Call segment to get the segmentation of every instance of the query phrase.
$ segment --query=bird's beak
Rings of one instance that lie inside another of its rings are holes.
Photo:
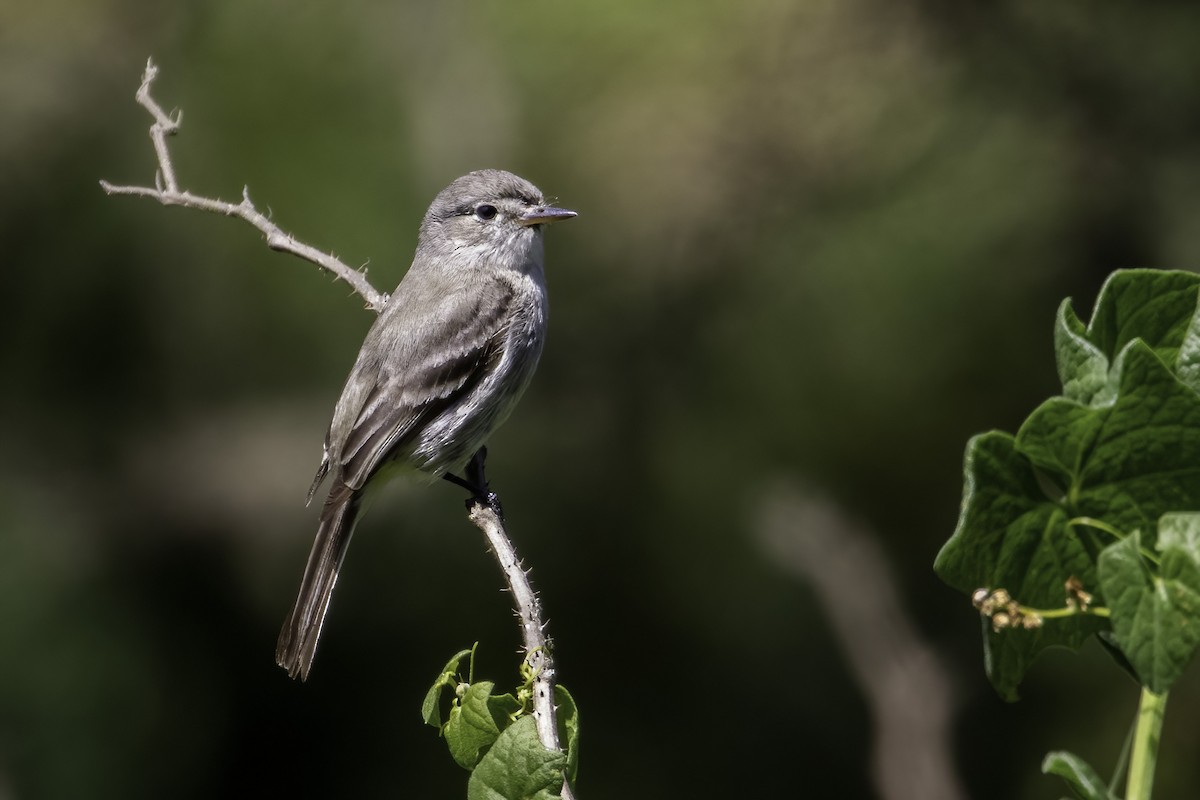
[[[575,211],[554,207],[544,206],[538,206],[530,209],[523,214],[517,220],[522,226],[529,227],[569,219],[578,215]]]

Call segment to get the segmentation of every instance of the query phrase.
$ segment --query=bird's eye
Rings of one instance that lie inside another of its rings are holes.
[[[482,204],[475,208],[475,215],[482,220],[492,220],[497,214],[497,210],[495,206],[487,204]]]

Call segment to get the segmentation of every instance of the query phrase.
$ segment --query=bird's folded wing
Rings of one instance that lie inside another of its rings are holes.
[[[489,294],[485,300],[461,296],[445,298],[439,313],[431,316],[420,326],[405,326],[406,342],[384,342],[384,356],[377,365],[357,365],[350,379],[368,383],[359,385],[361,402],[355,420],[336,449],[341,481],[355,489],[361,488],[384,460],[410,446],[427,425],[470,393],[499,362],[503,349],[512,293]]]

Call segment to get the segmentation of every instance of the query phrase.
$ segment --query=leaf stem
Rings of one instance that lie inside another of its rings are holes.
[[[1107,533],[1118,541],[1126,538],[1127,534],[1101,520],[1090,517],[1083,516],[1073,518],[1067,521],[1067,526],[1082,526]],[[1140,548],[1140,552],[1143,558],[1156,566],[1160,565],[1160,557],[1148,548]]]
[[[1125,533],[1103,521],[1095,518],[1084,516],[1069,519],[1067,523],[1070,526],[1084,526],[1108,533],[1115,539],[1121,540],[1127,537]]]
[[[1126,791],[1126,800],[1151,800],[1156,759],[1167,699],[1167,693],[1157,694],[1143,686],[1139,703],[1138,716],[1135,730]]]
[[[1089,607],[1085,609],[1069,607],[1070,606],[1046,610],[1033,608],[1025,606],[1018,606],[1019,610],[1025,614],[1035,615],[1047,619],[1065,618],[1074,616],[1089,615],[1105,618],[1109,618],[1111,613],[1109,608],[1101,606]]]

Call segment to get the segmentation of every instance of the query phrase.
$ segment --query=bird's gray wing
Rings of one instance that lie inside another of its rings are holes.
[[[336,416],[330,435],[330,451],[339,480],[354,490],[360,489],[384,461],[412,446],[420,433],[437,417],[451,409],[474,389],[502,358],[506,329],[514,293],[512,287],[499,283],[483,291],[460,291],[446,296],[418,321],[408,320],[402,325],[389,325],[382,319],[375,353],[381,354],[376,363],[357,364],[344,393],[355,392],[358,399],[352,424],[339,427]]]

